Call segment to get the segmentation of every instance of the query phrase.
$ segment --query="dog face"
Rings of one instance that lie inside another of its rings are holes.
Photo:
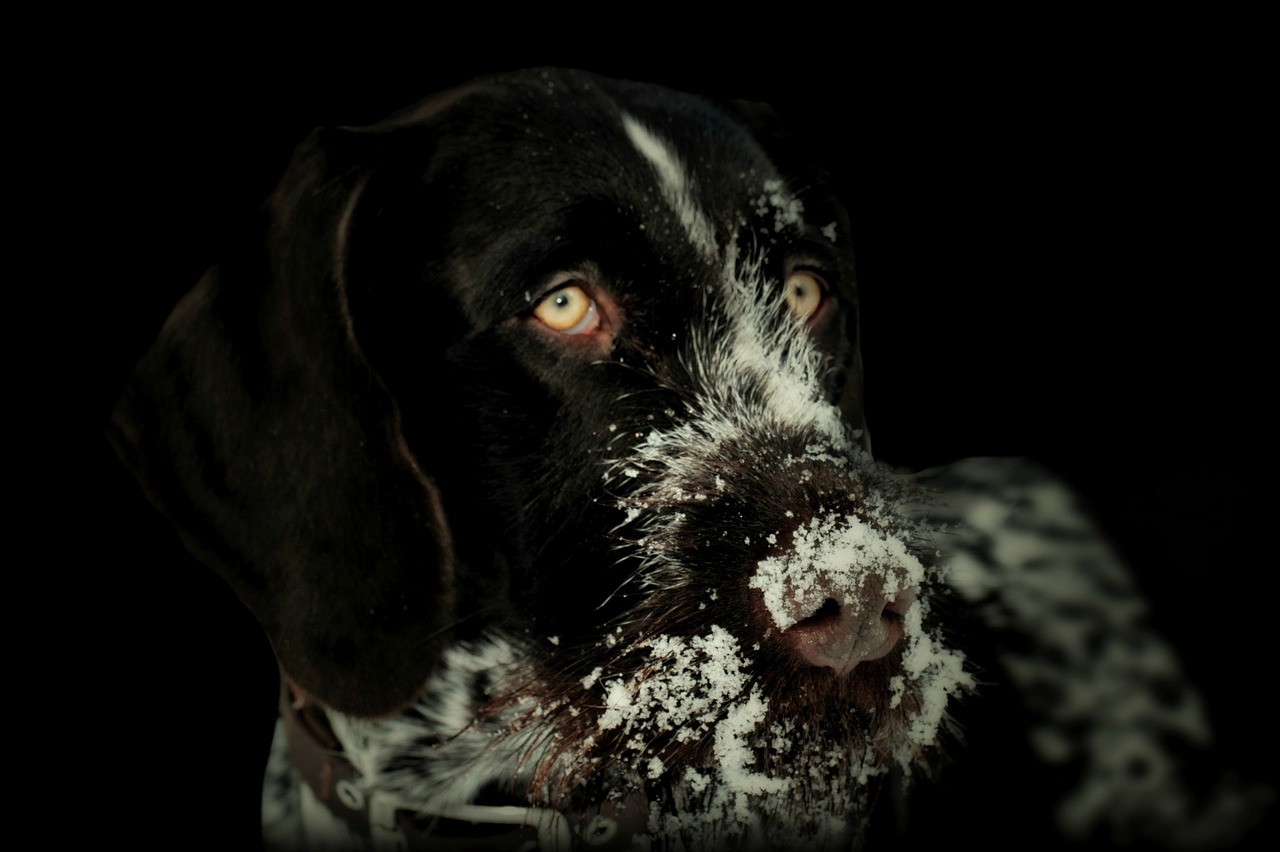
[[[972,681],[934,623],[940,584],[912,518],[912,486],[871,461],[862,413],[857,301],[847,219],[822,175],[759,106],[731,105],[573,72],[541,71],[485,79],[435,97],[368,129],[316,131],[265,208],[261,239],[210,273],[176,310],[117,409],[115,443],[194,552],[226,576],[266,627],[286,675],[328,708],[348,747],[362,749],[366,785],[425,813],[442,813],[493,791],[525,804],[571,812],[602,806],[638,811],[651,839],[685,844],[846,839],[881,774],[927,760],[946,719],[946,703]]]

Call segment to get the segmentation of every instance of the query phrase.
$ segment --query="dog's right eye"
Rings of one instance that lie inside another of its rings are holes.
[[[600,323],[599,314],[595,302],[583,289],[575,285],[570,285],[559,288],[543,298],[534,309],[533,314],[542,323],[553,330],[568,335],[586,334],[596,330]]]

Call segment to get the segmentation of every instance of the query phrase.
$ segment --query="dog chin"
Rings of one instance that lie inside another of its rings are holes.
[[[801,666],[770,649],[749,653],[729,632],[714,627],[705,634],[682,638],[665,636],[643,642],[614,656],[613,676],[597,671],[580,682],[572,699],[544,694],[536,702],[545,714],[540,742],[524,798],[561,811],[576,812],[589,803],[605,802],[635,812],[637,802],[644,802],[644,834],[663,845],[678,841],[693,849],[783,845],[791,849],[846,844],[855,828],[852,815],[865,814],[868,799],[894,766],[927,764],[943,717],[926,692],[940,684],[909,683],[904,661],[918,642],[909,636],[888,654],[841,675],[829,668]],[[495,701],[493,719],[510,715],[501,709],[533,703],[526,692]],[[540,687],[552,685],[558,665],[549,665]]]
[[[643,803],[643,833],[663,846],[675,843],[694,848],[758,847],[817,848],[847,844],[868,801],[893,768],[928,769],[946,718],[947,698],[972,686],[959,654],[946,650],[926,626],[928,598],[916,598],[899,618],[902,637],[888,653],[845,670],[810,665],[764,631],[744,642],[719,625],[685,633],[635,636],[620,626],[602,642],[581,648],[544,645],[543,660],[493,692],[477,717],[520,755],[508,762],[522,767],[522,782],[513,792],[531,804],[574,814],[598,802],[633,815]],[[565,672],[586,672],[572,681]],[[713,609],[723,616],[731,607]]]

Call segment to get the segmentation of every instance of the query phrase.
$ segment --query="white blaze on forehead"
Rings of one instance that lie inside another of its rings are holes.
[[[674,213],[693,245],[708,259],[715,257],[715,244],[712,227],[694,200],[691,182],[674,150],[665,142],[628,114],[624,113],[622,119],[624,129],[635,147],[653,167],[657,173],[664,198]]]
[[[732,250],[718,258],[712,226],[695,200],[696,188],[673,146],[625,112],[621,120],[631,142],[656,172],[663,197],[693,244],[706,258],[720,262],[725,316],[730,326],[696,338],[691,358],[704,379],[701,413],[737,426],[764,418],[766,427],[814,428],[840,448],[848,442],[838,409],[825,399],[821,384],[822,358],[804,325],[788,316],[780,282],[765,275],[763,252],[742,257]],[[764,176],[754,200],[755,212],[761,216],[773,215],[773,227],[765,233],[803,228],[803,203],[787,190],[782,179]],[[767,410],[746,411],[742,406],[749,384],[763,390]]]

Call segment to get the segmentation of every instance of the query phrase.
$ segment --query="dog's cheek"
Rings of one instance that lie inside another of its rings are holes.
[[[620,430],[618,398],[627,396],[624,370],[531,351],[526,338],[491,331],[454,348],[432,392],[447,403],[438,415],[405,424],[415,447],[449,499],[445,508],[454,526],[455,547],[463,567],[486,590],[472,602],[472,609],[502,610],[519,625],[535,627],[539,633],[587,634],[600,620],[597,611],[617,583],[609,569],[615,557],[609,531],[618,525],[622,515],[602,483],[603,458],[628,435]]]

